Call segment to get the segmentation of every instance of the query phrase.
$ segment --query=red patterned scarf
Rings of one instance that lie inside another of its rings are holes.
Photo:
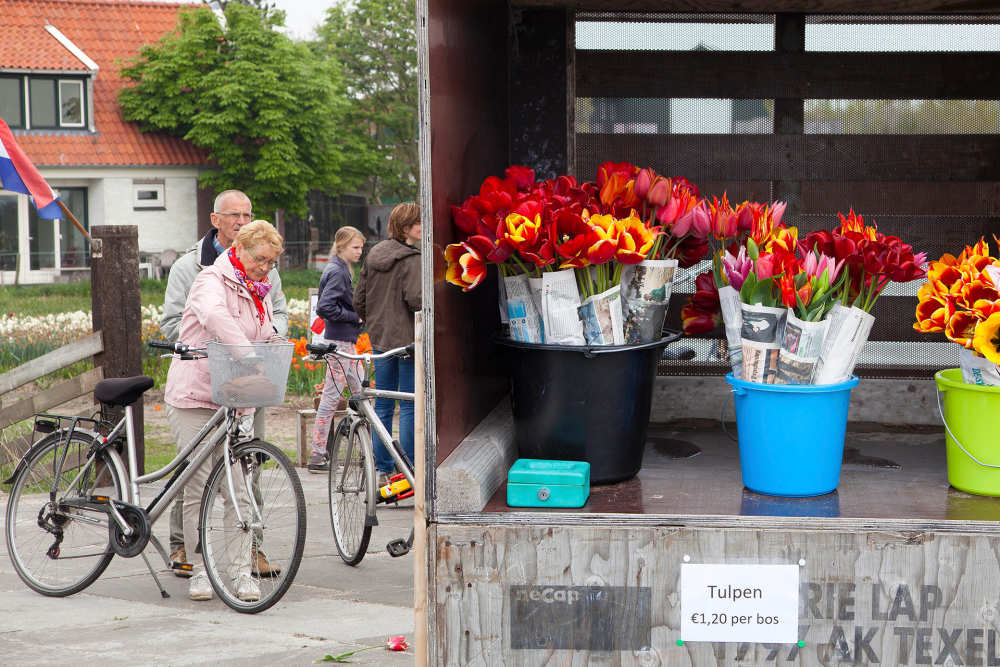
[[[251,296],[256,307],[260,324],[263,324],[265,319],[265,309],[263,303],[263,299],[269,292],[271,288],[271,284],[265,280],[263,281],[254,281],[248,277],[245,268],[235,252],[235,246],[231,246],[227,254],[234,269],[236,276],[247,289]]]

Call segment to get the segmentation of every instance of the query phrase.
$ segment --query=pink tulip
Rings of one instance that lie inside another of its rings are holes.
[[[705,205],[704,200],[688,212],[693,217],[691,228],[691,232],[694,237],[700,239],[705,239],[711,231],[711,217]]]
[[[741,246],[737,255],[733,256],[729,251],[725,251],[722,261],[725,274],[729,283],[734,289],[740,290],[746,278],[753,266],[753,261],[747,256],[745,247]]]
[[[660,176],[656,176],[652,182],[646,198],[651,205],[660,207],[666,204],[671,195],[671,180]]]
[[[781,202],[775,201],[771,207],[772,225],[777,226],[781,221],[785,210],[787,206],[787,202]]]
[[[682,203],[680,199],[676,197],[672,197],[664,204],[659,207],[656,215],[657,219],[665,228],[669,226],[677,220],[677,216],[682,212]],[[676,236],[681,236],[684,234],[671,231]]]
[[[774,276],[776,271],[780,270],[780,264],[772,253],[761,253],[756,262],[756,269],[755,273],[758,280],[762,280]]]
[[[654,171],[650,168],[645,168],[640,170],[635,179],[634,190],[635,195],[641,199],[645,199],[656,176]]]
[[[835,259],[825,254],[820,254],[817,259],[816,252],[806,252],[803,264],[803,270],[810,279],[821,277],[824,271],[829,271],[828,278],[830,284],[835,282],[844,263],[843,259],[838,263]]]

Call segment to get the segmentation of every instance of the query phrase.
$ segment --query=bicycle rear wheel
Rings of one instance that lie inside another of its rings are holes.
[[[97,440],[90,432],[75,430],[68,439],[68,429],[46,435],[29,453],[29,458],[14,478],[7,506],[5,530],[7,548],[14,568],[28,587],[44,595],[58,597],[67,596],[86,588],[102,574],[114,555],[110,542],[108,516],[103,511],[71,506],[67,502],[99,495],[121,500],[123,485],[114,466],[103,463],[103,454],[95,461],[88,461],[88,455]]]
[[[337,549],[340,556],[346,564],[355,566],[364,558],[371,536],[375,507],[375,481],[374,464],[370,436],[365,423],[359,420],[343,419],[329,436],[328,451],[330,455],[329,474],[330,516]]]
[[[293,581],[301,562],[306,532],[306,509],[301,483],[288,457],[274,445],[260,440],[253,440],[234,447],[232,455],[232,480],[242,523],[237,524],[235,511],[229,507],[231,500],[226,470],[228,455],[221,458],[211,472],[204,491],[199,525],[205,569],[215,591],[228,606],[242,613],[256,613],[266,610],[280,600]],[[272,568],[270,572],[257,571],[258,555],[264,555]]]

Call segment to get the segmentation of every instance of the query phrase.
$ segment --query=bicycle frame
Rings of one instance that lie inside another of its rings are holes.
[[[366,420],[371,431],[377,435],[393,459],[397,467],[404,475],[412,488],[415,488],[413,462],[407,462],[398,442],[394,441],[391,434],[374,411],[373,398],[382,398],[411,402],[415,401],[415,393],[373,389],[364,387],[358,395],[351,391],[350,401],[354,402],[360,415]],[[386,358],[397,355],[403,348],[399,348],[377,355],[368,354],[356,355],[334,351],[322,354],[328,366],[332,361],[330,357],[361,362],[364,376],[369,377],[372,363],[378,358]],[[377,444],[372,437],[372,448]],[[350,390],[350,381],[347,385]]]
[[[414,395],[404,392],[364,389],[356,402],[359,410],[366,420],[369,426],[381,440],[389,453],[410,484],[411,488],[415,488],[415,482],[413,468],[405,459],[398,443],[394,441],[391,435],[375,412],[371,398],[385,398],[397,400],[414,400]],[[375,443],[373,438],[372,447]]]
[[[127,481],[123,502],[141,506],[141,486],[162,479],[174,471],[187,460],[187,466],[180,474],[171,479],[145,510],[152,525],[180,493],[198,468],[210,458],[223,440],[229,439],[232,431],[236,429],[234,415],[229,414],[230,409],[223,407],[219,408],[191,441],[164,467],[144,475],[138,475],[138,463],[133,428],[134,419],[131,405],[124,407],[124,416],[103,441],[112,442],[125,431],[127,446],[127,468],[116,449],[108,447],[106,451],[120,478]],[[133,532],[112,502],[108,505],[110,514],[126,536]],[[236,497],[232,476],[231,466],[226,466],[227,481],[231,499]],[[205,447],[191,459],[191,455],[213,430],[216,430]],[[238,524],[244,523],[238,505],[233,502]],[[249,503],[254,510],[256,503],[251,492]],[[216,428],[225,421],[226,428]]]

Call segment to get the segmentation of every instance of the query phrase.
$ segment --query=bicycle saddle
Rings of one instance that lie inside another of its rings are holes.
[[[94,397],[102,403],[119,406],[126,406],[136,401],[145,391],[154,386],[153,378],[146,376],[133,376],[135,377],[105,379],[98,382],[94,389]]]

